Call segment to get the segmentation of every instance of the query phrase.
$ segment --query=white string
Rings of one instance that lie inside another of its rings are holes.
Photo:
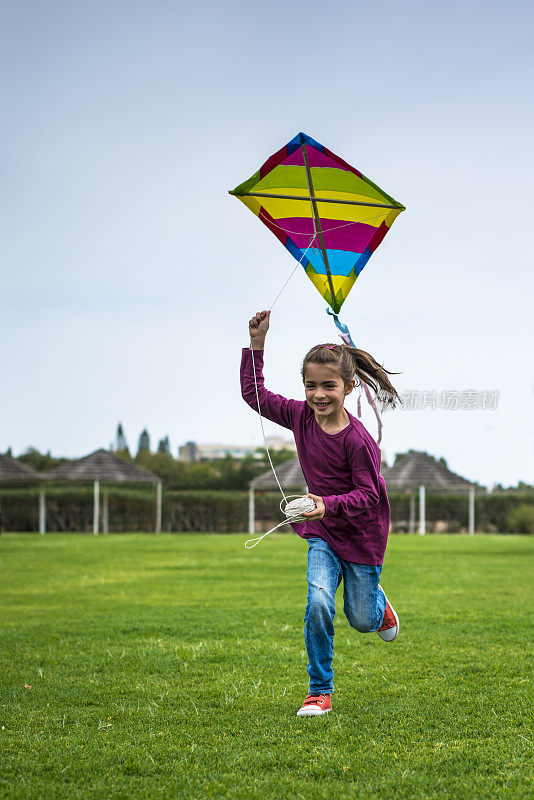
[[[252,336],[251,338],[250,348],[253,367],[255,387],[258,410],[260,418],[260,423],[265,447],[272,470],[284,499],[286,498],[281,485],[276,474],[271,458],[266,439],[260,405],[253,351]],[[271,310],[281,293],[304,258],[306,254],[311,247],[316,234],[309,240],[311,241],[303,253],[295,268],[287,280],[272,304],[269,310]]]
[[[250,349],[253,367],[255,387],[258,409],[260,420],[261,427],[264,443],[272,470],[281,492],[283,496],[284,500],[286,500],[284,492],[276,474],[271,458],[267,444],[266,439],[260,405],[259,399],[254,358],[253,352],[254,352],[253,348],[252,337],[251,338]]]
[[[256,398],[264,444],[268,457],[271,468],[284,500],[280,501],[280,509],[288,518],[261,536],[256,538],[250,539],[245,542],[245,548],[250,549],[255,546],[265,537],[282,526],[291,522],[302,522],[307,520],[300,514],[313,511],[316,507],[315,501],[307,496],[293,495],[286,496],[281,485],[273,465],[266,439],[261,411],[255,366],[253,344],[251,335],[250,349],[253,368]],[[311,246],[313,238],[308,246],[297,266],[298,266]],[[296,499],[288,503],[288,497],[293,497]],[[286,503],[285,507],[281,508],[284,501]],[[280,296],[280,292],[276,299]]]
[[[364,224],[383,216],[383,214],[379,213],[365,219],[352,221],[348,222],[328,228],[323,228],[323,233],[328,233],[349,226],[359,224]],[[275,227],[284,232],[293,235],[302,235],[302,231],[292,231],[278,224],[272,219],[268,221],[270,226]],[[312,216],[312,221],[315,229],[315,221]],[[317,235],[315,231],[314,238]]]
[[[316,232],[311,238],[308,246],[297,263],[297,264],[284,284],[269,309],[269,312],[273,307],[292,277],[294,273],[302,262],[307,253],[311,249],[315,249],[312,247],[316,234]],[[284,230],[283,227],[279,229]]]

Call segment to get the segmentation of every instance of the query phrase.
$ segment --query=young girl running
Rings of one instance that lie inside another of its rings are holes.
[[[386,371],[365,351],[343,344],[324,344],[313,347],[305,356],[301,369],[306,401],[289,399],[265,390],[262,371],[265,340],[269,325],[270,311],[260,311],[248,322],[254,365],[250,348],[243,348],[240,373],[243,398],[254,410],[258,411],[254,370],[262,416],[293,431],[301,468],[317,509],[301,515],[308,521],[291,524],[296,533],[309,542],[307,571],[308,589],[304,634],[308,658],[309,692],[296,716],[322,715],[332,710],[335,596],[342,579],[344,584],[344,612],[350,625],[360,632],[376,632],[385,642],[392,642],[399,633],[399,618],[378,582],[382,568],[389,530],[390,512],[384,479],[380,474],[381,455],[379,447],[361,422],[344,408],[345,397],[352,392],[357,378],[371,386],[384,405],[395,406],[398,394],[387,378]]]

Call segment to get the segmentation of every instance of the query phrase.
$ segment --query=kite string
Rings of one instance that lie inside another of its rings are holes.
[[[298,508],[291,509],[275,470],[268,447],[262,418],[255,365],[253,344],[251,336],[250,349],[253,368],[255,389],[257,405],[264,444],[272,471],[282,495],[283,500],[286,504],[286,508],[282,509],[288,518],[256,540],[252,539],[245,542],[245,547],[249,549],[259,543],[262,538],[283,525],[289,523],[294,520],[302,521],[303,519],[298,520]],[[307,248],[303,253],[296,266],[282,288],[272,304],[269,310],[271,310],[285,287],[311,247],[317,234],[315,232]],[[310,498],[300,498],[300,496],[288,495],[291,497],[296,497],[302,500],[310,501]],[[298,504],[296,499],[292,505]],[[312,510],[310,506],[309,508],[300,510]],[[248,544],[254,540],[255,544]],[[315,503],[311,502],[315,508]]]
[[[263,425],[263,420],[261,412],[257,382],[254,358],[253,351],[254,353],[252,338],[251,336],[250,349],[253,367],[255,388],[260,423],[265,447],[272,470],[283,497],[287,503],[287,499],[275,471],[267,444],[265,433]]]
[[[261,427],[265,446],[271,467],[276,480],[284,499],[280,501],[280,508],[286,515],[287,519],[283,521],[259,537],[250,539],[245,542],[245,548],[250,549],[258,544],[262,539],[282,526],[288,524],[295,522],[303,522],[307,519],[301,516],[302,512],[312,512],[316,507],[315,501],[306,495],[302,496],[298,495],[290,495],[286,496],[281,485],[273,465],[267,444],[262,420],[254,358],[252,337],[251,336],[250,349],[254,374],[255,388]],[[296,498],[288,503],[288,497]],[[282,503],[286,506],[282,509]]]
[[[317,234],[316,231],[311,238],[307,248],[303,253],[297,264],[284,284],[273,302],[270,307],[269,311],[271,310],[276,302],[291,279],[294,273],[300,265],[307,253],[312,247],[315,238]]]
[[[250,348],[253,367],[255,388],[258,410],[263,438],[270,465],[274,475],[283,497],[287,503],[287,500],[273,465],[266,439],[263,423],[259,398],[256,373],[253,351],[252,337],[251,339]],[[269,310],[271,310],[278,299],[297,268],[305,257],[310,248],[311,248],[316,235],[315,233],[293,271],[287,280],[272,304]]]

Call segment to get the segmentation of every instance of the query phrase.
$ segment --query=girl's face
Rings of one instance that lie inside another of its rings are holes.
[[[343,406],[345,396],[351,393],[355,384],[354,379],[346,386],[335,365],[310,363],[306,365],[304,383],[306,400],[317,415],[326,417],[339,411]]]

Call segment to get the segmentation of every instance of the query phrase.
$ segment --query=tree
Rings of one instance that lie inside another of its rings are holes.
[[[143,452],[150,452],[150,437],[148,432],[146,428],[141,432],[139,439],[138,444],[137,456],[138,455]]]
[[[157,453],[163,454],[171,456],[171,451],[169,438],[170,437],[166,436],[160,440],[157,449]]]
[[[35,448],[29,446],[24,453],[19,456],[17,460],[37,471],[44,471],[56,466],[58,466],[66,462],[69,459],[61,458],[56,458],[52,456],[50,451],[42,454]]]
[[[127,442],[124,432],[123,428],[122,423],[119,423],[117,429],[115,450],[117,454],[122,455],[130,456],[129,448]]]

